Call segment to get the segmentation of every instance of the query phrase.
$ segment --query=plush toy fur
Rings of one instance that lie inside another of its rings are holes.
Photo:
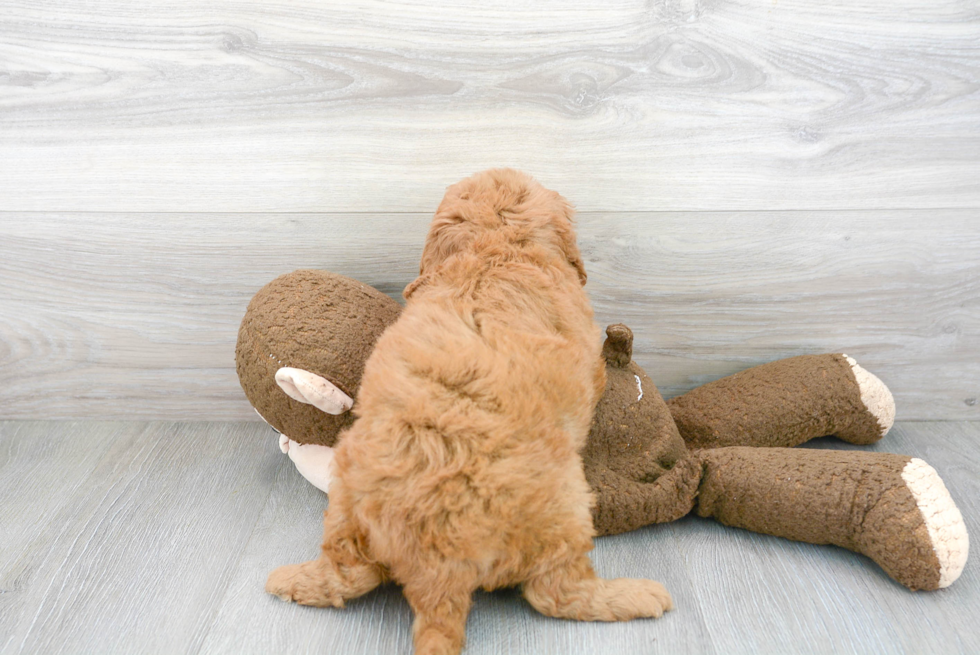
[[[351,405],[341,401],[334,409],[324,406],[324,394],[316,395],[318,381],[321,388],[332,388],[348,399],[356,396],[365,364],[378,337],[400,315],[401,307],[387,296],[371,287],[346,277],[315,270],[302,270],[277,278],[261,289],[252,299],[240,327],[236,352],[237,371],[242,388],[258,414],[278,431],[300,444],[333,445],[339,432],[352,424]],[[318,371],[329,378],[329,383],[305,372]]]
[[[592,518],[597,534],[612,534],[678,518],[692,511],[736,527],[812,543],[837,545],[869,556],[896,580],[911,589],[932,590],[955,582],[967,562],[968,538],[962,518],[938,474],[922,460],[892,454],[788,448],[829,433],[856,444],[872,444],[888,431],[894,418],[894,405],[887,387],[845,355],[802,356],[778,361],[723,378],[665,403],[653,382],[631,358],[632,334],[625,325],[609,326],[603,352],[607,366],[607,383],[582,454],[586,477],[597,499]],[[401,313],[397,302],[356,281],[323,271],[299,271],[275,279],[255,296],[242,323],[236,356],[243,389],[262,417],[282,434],[281,443],[303,475],[326,492],[329,487],[333,443],[350,421],[349,400],[356,396],[363,366],[377,338]]]
[[[963,520],[938,474],[922,460],[885,453],[799,449],[771,446],[795,445],[824,434],[840,432],[849,441],[866,444],[880,439],[892,424],[895,410],[886,386],[845,355],[803,356],[777,361],[710,383],[666,403],[644,371],[630,360],[632,335],[626,325],[609,326],[604,351],[607,361],[607,388],[598,406],[583,458],[587,478],[598,498],[593,518],[598,534],[611,534],[681,517],[691,510],[729,525],[809,543],[837,545],[865,555],[877,562],[889,575],[911,589],[932,590],[950,585],[962,572],[968,553],[968,538]],[[717,406],[725,405],[736,420],[720,422]],[[861,397],[879,412],[869,412]]]

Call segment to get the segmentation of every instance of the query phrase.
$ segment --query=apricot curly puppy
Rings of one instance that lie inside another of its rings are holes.
[[[594,407],[604,387],[600,333],[583,287],[587,277],[573,233],[570,204],[522,173],[507,169],[486,171],[450,187],[434,217],[421,260],[420,275],[405,291],[407,306],[398,321],[383,334],[366,365],[355,409],[357,420],[339,440],[320,559],[278,569],[270,575],[265,589],[281,598],[309,605],[338,607],[389,579],[400,583],[415,614],[414,635],[416,654],[458,653],[463,646],[473,590],[520,585],[527,600],[545,615],[582,620],[626,620],[638,617],[658,617],[673,604],[660,583],[643,580],[597,578],[586,554],[592,547],[591,494],[578,452],[585,442]]]

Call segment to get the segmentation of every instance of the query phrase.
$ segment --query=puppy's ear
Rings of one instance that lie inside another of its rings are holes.
[[[565,249],[567,259],[576,269],[582,286],[586,285],[587,280],[587,275],[582,258],[577,246],[573,240],[570,246]]]
[[[407,300],[421,287],[428,283],[431,276],[426,274],[421,274],[403,290],[403,298]]]
[[[467,208],[463,199],[447,194],[437,210],[429,229],[420,263],[420,278],[405,291],[408,295],[415,289],[426,274],[432,272],[440,265],[462,249],[475,238],[478,228],[466,218]]]
[[[559,240],[559,246],[570,264],[576,269],[581,283],[584,287],[587,280],[587,275],[580,251],[577,245],[573,224],[574,210],[570,203],[561,196],[557,194],[560,215],[555,224],[555,230]]]

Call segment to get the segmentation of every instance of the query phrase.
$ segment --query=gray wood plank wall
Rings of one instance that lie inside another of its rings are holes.
[[[895,391],[900,419],[979,419],[980,384],[980,6],[967,0],[923,0],[662,2],[348,3],[299,0],[277,4],[151,0],[135,4],[8,0],[0,9],[0,418],[248,419],[251,413],[234,377],[233,348],[237,324],[252,293],[277,274],[307,266],[349,274],[396,296],[413,275],[427,222],[446,185],[477,170],[502,164],[525,169],[575,202],[599,320],[628,322],[637,332],[637,357],[668,397],[758,362],[802,353],[845,350],[881,376]]]

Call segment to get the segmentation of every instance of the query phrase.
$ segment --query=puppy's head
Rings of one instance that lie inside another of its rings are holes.
[[[403,295],[407,298],[425,282],[426,274],[489,232],[516,247],[540,246],[551,250],[562,257],[576,272],[583,286],[587,278],[572,224],[573,208],[562,196],[543,187],[527,174],[511,169],[493,169],[475,175],[449,187],[434,217],[427,238],[420,265],[420,276],[407,287]]]

